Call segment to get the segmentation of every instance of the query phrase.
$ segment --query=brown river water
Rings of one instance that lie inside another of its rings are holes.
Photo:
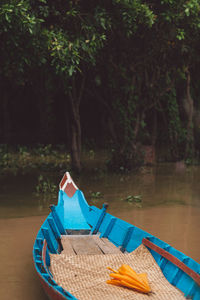
[[[85,174],[79,178],[73,178],[84,194],[89,203],[101,207],[104,202],[109,202],[108,212],[149,232],[173,246],[200,263],[200,167],[196,166],[184,168],[180,168],[175,164],[162,164],[151,168],[144,168],[139,174],[119,175],[110,175],[100,172]],[[7,300],[47,300],[36,274],[32,260],[32,249],[35,237],[41,225],[49,212],[49,203],[57,203],[57,199],[51,200],[36,197],[34,194],[34,188],[37,182],[37,176],[27,176],[5,176],[0,178],[0,264],[1,268],[0,277],[0,299]],[[102,197],[91,197],[92,192],[94,193],[100,192]],[[55,175],[55,182],[59,182],[61,175]],[[132,196],[132,201],[127,201],[127,196]]]

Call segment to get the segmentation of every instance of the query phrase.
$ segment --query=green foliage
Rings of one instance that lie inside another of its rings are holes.
[[[95,204],[96,206],[97,202],[98,204],[100,200],[103,199],[103,194],[99,191],[95,192],[91,191],[90,190],[89,197],[91,204]]]
[[[5,167],[6,169],[9,164],[9,156],[7,148],[7,145],[0,145],[0,171],[1,169],[0,174],[3,173],[3,170]]]
[[[177,102],[176,91],[172,89],[171,93],[165,94],[165,98],[168,102],[168,106],[167,104],[168,109],[169,121],[169,136],[171,144],[171,147],[172,157],[176,159],[183,159],[184,155],[184,145],[186,142],[186,136],[187,132],[185,128],[184,129],[184,124],[181,122],[180,115],[179,107]]]
[[[143,164],[144,160],[144,154],[139,147],[135,149],[134,149],[130,146],[125,147],[124,145],[123,151],[122,153],[119,149],[113,150],[110,158],[107,162],[108,169],[112,170],[113,171],[122,173],[126,173],[132,170],[136,170],[140,168]]]
[[[130,195],[126,197],[125,200],[126,201],[131,202],[135,201],[133,202],[141,202],[142,200],[142,195],[138,195],[132,196],[134,195]]]
[[[130,204],[134,204],[136,207],[141,208],[142,206],[142,195],[129,195],[125,198],[120,200],[122,201],[126,201]]]
[[[103,196],[102,193],[98,191],[99,192],[92,192],[92,190],[90,193],[90,197],[94,199],[95,197],[95,199],[100,198],[104,197]]]
[[[58,154],[56,150],[54,149],[53,148],[52,144],[50,144],[44,145],[40,144],[35,148],[33,149],[33,153],[37,155],[44,156],[52,155],[56,156]]]
[[[110,25],[105,10],[98,6],[93,6],[91,11],[86,11],[82,3],[80,4],[71,1],[63,7],[59,7],[55,9],[55,7],[50,5],[49,7],[52,17],[55,17],[56,22],[43,30],[43,34],[47,37],[47,43],[49,54],[51,57],[51,63],[54,67],[57,73],[67,78],[74,76],[77,72],[83,73],[85,68],[87,68],[91,65],[95,65],[96,61],[96,56],[98,52],[104,45],[106,38],[105,32]],[[58,14],[60,18],[57,18]],[[48,19],[44,21],[46,23]]]
[[[13,80],[13,84],[18,84],[23,85],[26,80],[25,73],[27,77],[28,70],[31,65],[36,63],[35,55],[37,55],[38,45],[38,37],[40,40],[40,26],[43,20],[35,15],[31,8],[30,1],[26,0],[17,1],[15,0],[5,1],[1,2],[0,7],[0,31],[1,45],[0,56],[1,66],[0,75]]]
[[[80,107],[81,96],[88,106],[94,101],[93,108],[99,102],[101,117],[106,116],[109,124],[104,124],[104,134],[114,149],[110,163],[111,169],[125,171],[130,170],[142,164],[143,160],[143,155],[140,144],[151,144],[160,139],[165,145],[169,145],[173,157],[177,159],[183,157],[187,136],[183,103],[183,99],[186,88],[186,68],[191,72],[191,90],[195,89],[194,110],[198,116],[199,106],[199,85],[195,86],[198,81],[200,61],[199,54],[200,20],[200,5],[199,0],[172,0],[152,1],[132,0],[90,1],[2,0],[0,6],[0,64],[1,90],[3,100],[0,109],[3,128],[8,128],[7,124],[9,117],[15,119],[14,112],[9,112],[15,101],[15,91],[20,91],[28,103],[30,95],[36,99],[34,106],[36,113],[36,119],[40,115],[38,130],[44,131],[45,138],[49,132],[49,124],[55,124],[58,119],[62,119],[61,127],[67,126],[63,120],[67,120],[68,136],[71,132],[73,120],[90,121],[89,113],[83,118],[79,115],[83,110],[84,104]],[[53,168],[61,168],[69,164],[71,160],[69,154],[62,157],[50,145],[34,149],[37,153],[21,147],[18,154],[0,151],[2,170],[21,169],[26,165],[33,169],[38,166],[32,155],[40,155],[44,169]],[[75,112],[64,98],[68,98],[71,92]],[[198,148],[199,133],[197,129],[199,125],[195,125],[196,148]],[[10,122],[11,132],[15,135],[15,127],[14,122]],[[87,90],[95,95],[88,100]],[[62,117],[60,117],[59,106],[64,107]],[[18,106],[23,107],[20,93]],[[66,137],[66,142],[70,143],[69,137]],[[80,84],[85,78],[85,85]],[[29,88],[31,94],[26,94]],[[54,156],[54,161],[48,158]]]
[[[4,26],[1,30],[5,32],[7,32],[10,28],[11,30],[13,29],[12,25],[16,25],[18,29],[21,29],[21,31],[27,31],[31,34],[35,31],[35,27],[36,23],[43,21],[41,19],[37,19],[36,17],[31,10],[30,2],[26,0],[17,1],[13,0],[12,0],[8,2],[10,3],[2,3],[0,10],[1,20]]]
[[[117,21],[121,23],[122,29],[128,38],[134,35],[138,29],[140,24],[150,27],[154,24],[154,21],[155,17],[153,12],[146,3],[144,4],[137,0],[132,1],[126,0],[115,0],[114,3],[116,3],[117,17],[121,16],[120,17],[121,20]],[[113,26],[116,26],[115,22]]]
[[[66,150],[61,150],[53,148],[51,144],[47,145],[40,145],[36,147],[28,149],[28,147],[24,146],[19,146],[17,151],[9,148],[5,145],[0,146],[0,170],[1,174],[11,173],[15,175],[19,173],[25,174],[30,173],[37,170],[44,171],[48,171],[69,170],[71,169],[71,162],[70,155],[66,153]]]
[[[91,149],[90,151],[89,149],[89,157],[92,161],[95,157],[95,151]]]
[[[35,194],[38,197],[44,196],[42,197],[46,199],[53,198],[57,198],[57,187],[49,178],[45,178],[43,175],[39,175],[38,178],[38,182],[35,188],[36,191]]]

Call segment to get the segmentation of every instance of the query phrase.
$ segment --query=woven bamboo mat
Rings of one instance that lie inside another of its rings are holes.
[[[134,251],[132,253],[126,254],[87,255],[68,255],[64,254],[56,255],[51,255],[51,271],[57,283],[72,294],[78,299],[83,300],[101,300],[99,299],[108,300],[121,300],[125,299],[130,300],[130,299],[139,300],[155,299],[160,300],[178,300],[185,299],[183,293],[169,283],[164,276],[150,253],[145,246],[141,245]],[[124,263],[130,265],[136,272],[140,273],[147,272],[149,281],[153,293],[147,294],[143,294],[127,288],[111,285],[106,283],[106,280],[109,279],[110,270],[107,270],[107,266],[117,269]]]

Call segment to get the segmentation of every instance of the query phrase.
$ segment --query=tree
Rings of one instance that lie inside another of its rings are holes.
[[[188,1],[183,0],[177,1],[165,0],[160,3],[153,1],[144,4],[140,1],[117,1],[116,12],[113,8],[112,21],[113,28],[108,40],[107,51],[103,58],[108,57],[109,89],[112,89],[111,107],[115,114],[115,130],[119,138],[115,138],[116,148],[114,164],[121,158],[129,169],[133,161],[137,162],[136,155],[140,142],[154,144],[157,135],[163,136],[163,130],[170,143],[174,159],[186,158],[193,153],[194,135],[193,131],[194,123],[194,101],[191,95],[191,78],[195,64],[199,63],[197,42],[200,34],[200,6],[198,1],[194,0]],[[156,132],[157,120],[161,120],[160,132]],[[180,95],[180,89],[185,92]],[[184,109],[185,114],[181,113]]]
[[[105,136],[113,141],[112,148],[115,148],[115,165],[121,157],[120,165],[130,168],[141,162],[141,144],[157,145],[161,143],[169,145],[172,159],[183,159],[194,155],[198,145],[200,117],[199,94],[199,63],[198,46],[200,35],[200,6],[198,0],[164,0],[160,1],[134,0],[91,1],[37,0],[3,0],[0,6],[1,67],[0,71],[1,89],[3,96],[1,115],[7,138],[12,127],[10,113],[11,101],[15,101],[13,94],[18,90],[27,91],[30,87],[30,93],[35,95],[35,110],[39,118],[38,127],[43,133],[39,135],[44,142],[44,137],[52,134],[49,128],[55,115],[55,123],[59,123],[62,131],[65,125],[66,144],[70,144],[72,162],[73,168],[80,172],[81,164],[82,124],[90,119],[90,110],[84,118],[80,109],[89,101],[83,102],[88,97],[101,107],[102,118],[106,120],[104,124]],[[62,108],[62,115],[55,109],[59,103]]]
[[[42,20],[36,17],[34,13],[32,12],[30,2],[26,0],[15,1],[17,0],[13,0],[9,1],[2,1],[0,7],[0,76],[1,86],[0,86],[2,98],[3,126],[7,142],[10,142],[10,137],[11,123],[9,113],[9,106],[13,105],[9,101],[15,101],[15,99],[11,99],[10,93],[16,88],[23,87],[29,81],[32,68],[36,65],[39,65],[42,61],[37,58],[41,58],[41,54],[39,40],[40,32],[39,30]]]
[[[67,2],[61,0],[56,2],[52,1],[48,2],[44,0],[39,12],[42,16],[44,20],[43,27],[43,34],[47,37],[49,54],[51,60],[51,64],[61,79],[66,96],[66,102],[70,111],[69,115],[70,121],[67,125],[70,125],[71,139],[71,155],[73,168],[80,172],[81,167],[81,131],[80,108],[80,103],[82,99],[87,78],[87,74],[95,65],[97,56],[99,51],[103,46],[106,39],[105,32],[109,25],[109,21],[106,17],[106,12],[96,3],[91,3],[91,1],[71,1]]]

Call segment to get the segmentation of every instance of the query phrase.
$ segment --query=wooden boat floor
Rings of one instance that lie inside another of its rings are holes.
[[[62,241],[63,249],[62,254],[73,255],[81,255],[85,254],[87,255],[112,254],[121,253],[120,249],[118,248],[113,244],[106,238],[99,238],[99,236],[95,235],[64,235],[66,236],[62,236],[61,243]]]
[[[169,283],[165,277],[151,254],[144,245],[140,245],[136,250],[131,253],[124,254],[106,239],[101,239],[97,236],[62,236],[62,243],[65,249],[59,254],[50,254],[50,271],[58,285],[71,293],[76,299],[85,300],[91,299],[92,300],[110,300],[111,298],[114,300],[169,300],[181,300],[185,299],[183,293]],[[147,273],[149,282],[153,293],[147,294],[143,294],[127,288],[112,285],[105,283],[109,278],[110,271],[106,267],[110,267],[117,270],[122,264],[128,264],[138,273]]]

